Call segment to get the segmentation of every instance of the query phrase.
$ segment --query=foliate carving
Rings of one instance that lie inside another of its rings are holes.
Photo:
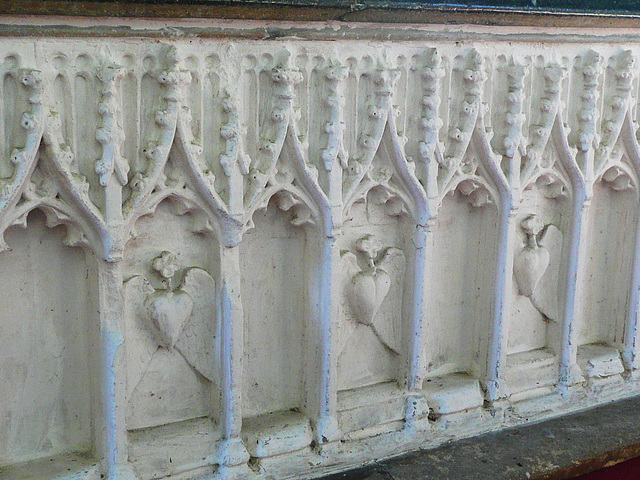
[[[69,215],[69,208],[56,199],[47,201],[42,197],[43,209],[48,217],[49,225],[66,224],[70,231],[65,242],[70,245],[83,245],[87,243],[85,235],[89,233],[88,229],[80,229],[75,225],[84,223],[80,217],[85,217],[89,224],[100,240],[93,247],[101,250],[105,258],[112,259],[114,249],[109,241],[110,233],[107,228],[105,213],[95,205],[89,194],[90,184],[86,177],[79,172],[75,154],[65,140],[62,130],[62,120],[59,113],[50,110],[42,140],[47,149],[48,155],[53,168],[47,168],[47,173],[56,179],[61,189],[67,193],[75,211],[72,215]],[[116,252],[120,249],[114,245]]]
[[[180,138],[186,157],[189,171],[195,179],[200,192],[207,201],[209,207],[215,211],[224,215],[230,210],[231,198],[229,191],[226,198],[227,203],[222,199],[216,188],[216,177],[203,154],[203,148],[200,141],[195,140],[191,126],[192,116],[188,107],[181,105],[177,118],[176,133]],[[237,109],[231,98],[227,97],[223,104],[223,109],[228,116],[228,123],[222,126],[220,134],[226,143],[226,151],[221,156],[220,161],[228,181],[231,183],[235,167],[239,162],[247,172],[248,166],[248,160],[243,158],[239,146],[239,135],[240,135]],[[187,182],[183,172],[175,172],[174,178],[169,180],[174,184],[180,184],[186,188]],[[190,84],[190,76],[180,83],[182,97],[185,93],[184,89]],[[164,189],[163,181],[166,175],[162,174],[158,178],[158,188]],[[174,198],[181,196],[177,194]]]
[[[469,150],[470,142],[479,117],[482,106],[481,95],[486,75],[484,71],[484,59],[475,49],[471,49],[467,54],[456,58],[453,70],[453,75],[451,87],[455,93],[451,100],[450,107],[447,141],[445,143],[444,155],[440,162],[437,180],[437,188],[439,201],[457,191],[467,198],[473,207],[481,207],[491,202],[491,194],[487,185],[478,170],[480,162],[476,154]]]
[[[619,191],[631,190],[634,188],[633,181],[628,171],[627,171],[619,165],[613,165],[604,172],[602,176],[603,181],[614,190]]]
[[[205,191],[213,195],[217,200],[217,193],[215,187],[215,182],[216,178],[214,172],[209,168],[203,155],[203,149],[199,142],[194,138],[192,130],[189,126],[192,120],[191,112],[188,108],[183,107],[178,114],[177,123],[177,132],[182,138],[183,145],[192,171],[195,175],[201,186],[203,186]],[[161,174],[158,180],[162,180],[163,176]],[[229,171],[233,167],[229,164]],[[189,83],[185,82],[184,87]]]
[[[195,233],[210,233],[214,231],[211,214],[207,204],[203,202],[201,197],[193,190],[188,182],[185,174],[180,165],[176,165],[172,162],[167,162],[164,171],[159,175],[155,186],[151,192],[135,211],[135,219],[148,215],[153,215],[160,204],[166,199],[170,200],[175,215],[182,215],[189,214],[192,219],[191,231]],[[135,238],[138,234],[136,224],[132,223],[127,226],[127,231],[130,236]],[[138,174],[130,183],[135,183],[142,176]]]
[[[0,179],[0,252],[8,249],[2,235],[7,227],[2,217],[10,207],[14,206],[19,199],[34,168],[36,156],[44,125],[44,111],[42,105],[42,95],[43,87],[40,72],[33,70],[22,69],[14,72],[28,95],[29,110],[23,113],[19,126],[27,133],[24,147],[12,149],[10,161],[14,168],[10,178]]]
[[[577,68],[581,74],[581,89],[579,95],[579,105],[576,113],[577,121],[577,129],[570,135],[571,142],[580,152],[585,153],[593,146],[596,134],[596,126],[598,114],[597,105],[597,101],[599,96],[598,87],[601,76],[603,72],[602,61],[602,56],[596,51],[590,50],[581,57],[581,65]]]
[[[349,278],[349,282],[345,292],[354,322],[370,327],[381,343],[395,353],[399,355],[400,346],[388,324],[389,318],[381,318],[377,315],[390,290],[392,278],[402,278],[405,266],[405,256],[401,249],[390,247],[386,249],[381,254],[382,244],[371,234],[362,237],[356,241],[355,248],[359,255],[349,251],[342,252],[342,260]]]
[[[288,132],[296,143],[294,94],[304,75],[293,63],[293,48],[279,52],[274,58],[265,53],[261,58],[260,101],[259,155],[252,162],[243,151],[244,129],[239,118],[240,102],[229,73],[221,84],[223,117],[220,135],[223,145],[219,159],[203,157],[202,143],[192,137],[189,112],[183,99],[191,75],[178,61],[176,48],[168,47],[145,67],[148,77],[155,79],[163,92],[157,110],[148,118],[139,118],[146,125],[146,138],[135,138],[139,132],[126,132],[132,143],[141,145],[142,159],[129,159],[135,172],[127,175],[128,162],[122,156],[126,126],[122,105],[125,99],[124,73],[135,75],[138,63],[129,55],[118,57],[126,69],[105,58],[96,68],[84,68],[95,63],[92,59],[77,69],[84,76],[96,74],[99,125],[94,135],[102,145],[102,155],[94,165],[100,183],[105,186],[114,173],[120,185],[125,183],[123,213],[126,225],[132,226],[139,213],[150,211],[145,203],[154,190],[193,185],[190,178],[165,178],[164,167],[177,130],[184,143],[195,178],[210,203],[225,215],[237,216],[244,208],[254,209],[257,196],[269,186],[290,185],[296,175],[275,165]],[[454,59],[451,78],[443,85],[443,60],[435,49],[422,50],[414,67],[420,69],[421,104],[415,106],[421,134],[418,150],[423,161],[430,162],[427,189],[440,197],[454,189],[469,197],[472,205],[483,205],[490,196],[475,155],[469,153],[468,144],[482,106],[481,98],[486,77],[483,55],[472,49]],[[393,108],[390,100],[401,72],[380,59],[361,58],[364,74],[357,82],[347,82],[345,67],[334,54],[328,62],[318,62],[327,121],[322,123],[320,159],[325,169],[331,169],[337,160],[343,168],[343,205],[348,205],[376,186],[375,176],[384,169],[372,163]],[[28,92],[30,107],[21,120],[27,140],[24,148],[15,149],[12,156],[13,174],[1,180],[0,213],[18,202],[33,168],[39,136],[46,125],[44,139],[53,176],[60,187],[59,195],[69,202],[68,211],[78,211],[100,236],[107,237],[106,214],[101,199],[81,172],[85,171],[71,145],[82,145],[83,139],[69,139],[66,125],[73,118],[52,108],[46,121],[42,107],[43,82],[36,71],[11,71],[14,76],[22,75],[22,88]],[[577,97],[570,102],[571,143],[581,152],[598,140],[594,175],[617,188],[625,188],[624,167],[609,170],[616,162],[614,149],[632,94],[635,60],[632,50],[621,50],[611,59],[603,91],[602,115],[597,110],[602,73],[602,57],[590,50],[576,60]],[[528,133],[529,143],[522,162],[521,181],[526,185],[534,180],[552,199],[567,193],[564,183],[553,175],[554,157],[544,152],[558,112],[564,68],[541,57],[532,77],[533,98]],[[505,64],[499,67],[506,86],[506,96],[494,91],[505,114],[494,115],[493,132],[487,132],[496,151],[509,159],[521,142],[524,107],[524,82],[528,70],[509,55]],[[355,94],[358,98],[352,125],[357,125],[359,136],[350,159],[345,147],[344,96]],[[392,180],[377,190],[375,197],[390,196],[389,211],[400,211],[401,195]],[[445,146],[439,143],[438,134],[442,124],[440,102],[447,98]],[[210,164],[219,161],[226,183],[216,180]],[[317,94],[318,83],[309,82],[301,92]],[[307,164],[310,181],[315,182],[315,170]],[[231,209],[229,197],[234,194],[238,204]],[[408,78],[407,89],[418,87]]]
[[[372,165],[365,174],[361,182],[348,203],[345,204],[345,210],[347,213],[355,202],[371,200],[374,205],[384,205],[384,212],[390,216],[400,216],[407,213],[407,206],[406,197],[394,181],[394,172],[392,168],[382,165]]]
[[[473,48],[465,57],[457,59],[458,63],[454,66],[457,82],[454,86],[455,96],[452,100],[451,109],[451,120],[449,124],[447,143],[442,165],[440,186],[446,185],[460,166],[467,151],[472,133],[475,127],[481,105],[481,99],[483,84],[486,78],[484,70],[484,58]]]
[[[271,91],[272,101],[270,106],[265,106],[269,112],[261,126],[258,152],[258,156],[251,168],[248,176],[244,203],[246,208],[251,206],[267,184],[276,175],[276,164],[281,152],[286,135],[290,127],[290,123],[293,112],[293,101],[295,94],[295,86],[303,80],[302,72],[290,63],[290,52],[284,51],[268,73],[271,84]]]
[[[163,87],[164,93],[163,98],[166,108],[155,112],[153,120],[158,130],[158,136],[156,140],[146,139],[147,144],[143,151],[147,164],[145,170],[136,174],[130,183],[131,193],[123,207],[123,214],[131,226],[137,217],[136,211],[156,186],[162,174],[175,135],[180,105],[183,94],[184,86],[191,81],[191,73],[180,68],[175,48],[169,48],[165,53],[169,69],[155,73],[155,79]]]
[[[596,161],[595,171],[598,172],[608,160],[618,139],[631,98],[632,84],[634,76],[635,57],[630,50],[621,50],[613,59],[613,65],[609,67],[613,81],[608,82],[605,92],[605,100],[603,104],[601,138],[596,154]]]
[[[463,196],[467,197],[471,205],[477,208],[482,207],[491,202],[491,195],[485,185],[476,179],[472,178],[468,178],[463,180],[457,185],[457,189]],[[454,191],[450,191],[451,195]]]
[[[535,181],[535,184],[545,198],[556,199],[568,196],[568,192],[564,182],[554,171],[548,171],[538,176]]]
[[[423,93],[421,107],[420,125],[423,130],[423,135],[418,145],[419,154],[424,166],[424,174],[417,173],[423,177],[428,195],[436,198],[438,190],[437,180],[438,176],[438,170],[444,148],[439,139],[439,133],[443,123],[439,113],[441,98],[442,79],[445,74],[445,70],[442,66],[442,59],[435,49],[429,49],[420,56],[418,65],[413,68],[419,68]]]
[[[372,94],[368,97],[362,119],[362,127],[358,141],[357,157],[350,159],[348,169],[344,178],[344,188],[343,195],[345,199],[345,204],[350,204],[359,185],[369,170],[374,157],[378,149],[391,109],[391,99],[394,87],[400,75],[399,70],[387,66],[379,59],[377,66],[362,75],[372,83]]]
[[[297,197],[287,190],[281,190],[274,195],[275,197],[276,203],[279,209],[284,212],[291,212],[290,223],[296,227],[315,223],[310,208]]]
[[[348,69],[337,60],[331,59],[328,63],[323,72],[326,81],[328,92],[324,100],[325,105],[329,112],[329,118],[324,127],[327,138],[327,144],[322,153],[322,160],[327,171],[331,171],[336,160],[338,160],[342,168],[346,168],[348,163],[348,153],[345,148],[343,135],[345,128],[343,116],[344,90],[344,81],[347,77],[348,73]]]
[[[237,368],[242,368],[235,337],[242,315],[237,276],[220,288],[200,262],[225,275],[237,275],[237,243],[243,225],[251,225],[252,213],[273,201],[295,227],[324,224],[306,240],[317,243],[321,253],[302,274],[309,296],[291,304],[294,308],[311,299],[309,333],[320,345],[301,372],[301,394],[310,406],[304,436],[312,428],[323,443],[340,438],[339,432],[325,439],[322,424],[334,422],[334,354],[341,351],[344,371],[363,358],[364,370],[384,364],[385,384],[412,370],[408,383],[392,390],[412,403],[421,384],[420,334],[427,231],[460,222],[458,206],[436,223],[407,162],[394,121],[393,91],[407,104],[406,124],[415,134],[418,167],[427,169],[426,191],[433,200],[456,192],[476,208],[501,200],[495,215],[486,215],[488,230],[477,237],[504,249],[491,257],[496,282],[478,293],[493,329],[476,358],[496,357],[486,384],[492,399],[502,371],[502,314],[519,312],[516,319],[536,317],[534,328],[542,335],[535,310],[546,320],[561,320],[557,303],[573,294],[574,264],[590,260],[578,255],[586,222],[603,211],[584,203],[589,193],[565,148],[565,141],[574,146],[588,182],[598,178],[615,192],[637,188],[637,147],[630,111],[637,86],[633,45],[611,57],[605,77],[600,54],[590,51],[576,58],[574,76],[566,92],[571,135],[565,140],[560,101],[565,69],[550,59],[565,55],[561,48],[531,42],[500,51],[485,45],[489,65],[503,64],[488,86],[484,58],[474,49],[457,56],[458,48],[443,41],[439,53],[410,42],[379,46],[394,62],[365,57],[371,46],[355,42],[353,52],[328,55],[326,43],[287,41],[287,48],[272,57],[274,45],[229,40],[232,50],[216,49],[215,62],[185,40],[176,43],[192,57],[180,62],[173,47],[158,58],[153,42],[100,39],[89,42],[64,41],[70,52],[52,54],[51,41],[15,39],[6,42],[13,52],[2,64],[1,154],[12,154],[0,167],[0,234],[11,225],[25,226],[30,210],[42,208],[49,226],[66,225],[66,244],[102,246],[102,258],[116,262],[140,215],[155,215],[159,223],[144,232],[154,241],[131,242],[122,268],[98,261],[98,273],[103,339],[112,361],[123,333],[125,362],[109,362],[108,385],[124,367],[127,393],[132,404],[153,403],[140,380],[179,388],[181,382],[157,381],[157,374],[176,373],[175,364],[194,375],[186,391],[202,392],[197,409],[152,421],[120,425],[120,415],[109,417],[110,438],[119,449],[129,441],[145,455],[152,450],[142,437],[155,442],[152,464],[166,453],[160,435],[179,433],[183,460],[187,438],[208,450],[193,463],[178,460],[175,474],[188,476],[190,467],[227,475],[226,467],[246,466],[247,457],[239,439],[242,421]],[[515,164],[522,153],[521,184],[537,190],[519,199],[535,211],[514,226],[510,215],[517,215],[518,185],[510,192],[488,146],[487,139],[507,164]],[[512,256],[516,308],[508,310],[503,291],[506,250]],[[170,215],[159,204],[167,198],[178,215],[187,214],[165,242],[157,236]],[[219,402],[220,413],[204,438],[191,437]],[[309,116],[322,115],[304,123],[316,131],[296,134],[296,104]],[[212,250],[199,235],[187,238],[181,228],[223,236]],[[634,315],[627,315],[625,347],[635,348]],[[19,68],[18,56],[32,58],[46,73]],[[510,55],[528,50],[533,75]],[[490,126],[484,126],[483,95],[495,109]],[[634,201],[609,192],[605,203],[621,211],[621,201]],[[95,46],[105,42],[109,53],[96,68]],[[349,434],[356,443],[371,433],[389,430],[376,428]],[[576,198],[562,207],[540,197],[559,199],[570,194]],[[304,137],[313,138],[313,159],[306,158]],[[633,239],[624,234],[624,253],[635,254]],[[241,78],[242,96],[233,83],[239,70],[252,74]],[[621,226],[635,232],[635,216],[629,214]],[[340,58],[358,64],[349,78]],[[335,246],[350,242],[335,266]],[[107,410],[122,408],[118,389]],[[418,72],[402,77],[410,57]],[[472,358],[473,374],[490,371]],[[317,184],[316,169],[318,164],[328,200]],[[556,226],[542,222],[562,220],[567,240]],[[565,302],[562,312],[565,323],[574,316]],[[276,236],[292,234],[292,228],[279,225]],[[293,464],[286,476],[307,475]],[[348,154],[344,137],[358,136]],[[137,274],[123,282],[121,271],[129,268]],[[217,459],[218,427],[225,437]],[[403,250],[390,245],[402,245],[411,256],[411,273]],[[621,393],[615,381],[606,383],[612,394]],[[348,410],[350,391],[338,394]],[[385,408],[402,410],[394,396]],[[223,322],[229,338],[221,339],[218,322]],[[312,72],[306,80],[295,62]],[[108,477],[119,477],[108,465],[103,469]],[[333,330],[334,311],[339,317],[337,336]],[[239,446],[229,458],[225,445]],[[292,242],[304,250],[303,235]],[[513,235],[523,241],[511,251]],[[204,51],[217,41],[203,39]],[[603,250],[603,237],[596,241],[596,250]],[[374,347],[361,357],[362,345]],[[161,251],[183,244],[181,251]],[[149,428],[179,422],[151,432]],[[214,391],[208,381],[222,384]],[[398,221],[410,211],[410,221]]]
[[[229,93],[230,87],[226,92],[222,107],[223,111],[226,116],[226,121],[222,126],[220,130],[220,135],[225,143],[225,151],[220,158],[220,162],[227,177],[231,177],[234,167],[238,165],[242,174],[247,175],[249,171],[251,160],[244,152],[242,148],[241,138],[245,131],[241,126],[239,118],[238,103],[238,99],[236,93]]]
[[[101,159],[96,162],[95,170],[99,177],[101,186],[107,186],[114,173],[118,182],[121,186],[127,183],[129,167],[128,162],[121,156],[122,145],[125,138],[125,133],[118,121],[120,106],[117,96],[119,82],[126,74],[126,70],[117,64],[111,63],[105,63],[98,68],[97,77],[101,84],[101,100],[99,104],[99,113],[102,118],[102,126],[96,131],[96,138],[102,146],[103,152]]]
[[[94,213],[97,218],[102,221],[102,214],[93,203],[89,196],[89,184],[85,176],[77,173],[77,169],[74,164],[75,156],[70,146],[66,144],[62,132],[62,126],[60,116],[56,113],[51,112],[47,121],[47,127],[43,137],[43,141],[48,148],[52,160],[64,183],[70,190],[75,200],[84,206],[84,209]]]
[[[525,74],[526,76],[528,68],[511,58],[507,64],[499,67],[499,71],[506,77],[506,92],[500,92],[501,97],[505,105],[503,119],[495,123],[494,147],[499,154],[510,159],[514,157],[516,150],[520,147],[522,139],[522,128],[525,118],[523,111],[524,96],[523,91]]]
[[[537,112],[533,113],[536,120],[532,120],[530,128],[530,141],[521,169],[521,184],[526,186],[538,167],[551,167],[543,159],[546,146],[549,140],[552,128],[558,114],[560,99],[561,83],[566,74],[566,70],[558,64],[549,64],[541,68],[542,86],[542,94],[537,103],[538,105]]]
[[[422,86],[424,93],[422,100],[422,108],[421,125],[424,130],[424,136],[419,145],[421,158],[426,162],[434,164],[436,150],[438,142],[438,133],[443,123],[439,116],[439,108],[441,100],[439,94],[440,84],[445,72],[441,65],[443,60],[434,48],[425,53],[424,65],[421,70]]]

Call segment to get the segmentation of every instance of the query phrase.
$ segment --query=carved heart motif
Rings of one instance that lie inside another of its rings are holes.
[[[545,247],[537,246],[525,246],[515,260],[514,271],[516,281],[521,295],[528,297],[532,296],[537,286],[545,272],[550,262],[550,256],[549,252]]]
[[[183,291],[178,290],[174,291],[158,291],[148,296],[145,302],[149,316],[159,342],[163,346],[170,350],[173,348],[191,314],[193,307],[193,301],[190,295]]]
[[[367,325],[371,325],[382,303],[386,297],[389,291],[391,283],[389,275],[383,270],[379,269],[374,273],[365,273],[361,272],[353,276],[351,283],[351,289],[349,297],[349,302],[356,320],[360,323]]]

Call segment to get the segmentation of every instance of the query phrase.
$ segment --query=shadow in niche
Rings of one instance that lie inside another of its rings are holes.
[[[449,414],[483,406],[483,397],[478,379],[484,377],[486,370],[488,335],[491,330],[492,318],[492,280],[494,276],[498,213],[495,205],[491,203],[478,207],[472,205],[468,199],[457,190],[453,194],[445,197],[439,211],[433,231],[431,270],[439,275],[438,282],[430,281],[430,311],[428,322],[425,351],[427,371],[424,388],[430,408],[437,415]]]
[[[406,191],[399,174],[386,166],[395,164],[389,159],[393,153],[383,145],[374,156],[372,163],[372,183],[363,182],[353,204],[346,209],[340,244],[341,251],[340,318],[337,351],[338,409],[338,424],[346,440],[399,430],[404,427],[405,392],[402,385],[405,379],[407,331],[411,313],[413,274],[412,266],[416,248],[412,241],[416,225],[407,202]],[[382,142],[391,142],[387,136]]]
[[[620,351],[624,346],[624,340],[628,298],[633,266],[636,235],[638,196],[633,187],[618,192],[601,180],[594,185],[594,190],[586,221],[584,239],[582,284],[577,291],[585,293],[579,305],[580,311],[577,324],[577,337],[578,345],[577,360],[584,376],[592,379],[606,377],[623,373],[624,369],[620,356]]]
[[[251,457],[262,458],[306,448],[312,441],[309,419],[305,414],[305,371],[307,364],[305,342],[309,325],[309,308],[307,304],[312,265],[317,256],[307,230],[312,228],[292,225],[289,213],[280,210],[276,196],[270,199],[266,209],[256,211],[253,216],[255,227],[246,232],[240,246],[242,291],[244,318],[243,413],[243,439]]]
[[[93,449],[93,423],[97,410],[92,392],[96,385],[98,350],[97,280],[94,259],[81,249],[64,246],[65,228],[48,229],[43,212],[34,209],[28,216],[26,229],[11,226],[4,236],[11,250],[0,254],[0,290],[2,294],[0,305],[0,376],[2,383],[0,390],[0,478],[31,479],[57,471],[66,473],[93,468],[89,456]]]
[[[221,434],[217,420],[220,409],[219,367],[215,359],[219,358],[218,307],[216,281],[219,269],[219,245],[213,233],[196,231],[196,220],[193,214],[185,214],[171,200],[164,200],[157,208],[154,215],[143,217],[136,224],[137,236],[128,242],[123,262],[125,306],[125,327],[127,370],[127,425],[130,440],[129,458],[142,479],[155,478],[159,475],[174,475],[185,471],[208,466]]]
[[[565,298],[563,279],[567,266],[567,260],[572,223],[570,190],[555,173],[553,178],[542,176],[528,185],[523,193],[514,227],[517,232],[514,265],[514,274],[511,286],[511,305],[509,333],[507,352],[507,366],[506,379],[512,394],[512,401],[551,392],[558,379],[559,357],[562,347],[563,304],[561,299]],[[527,278],[536,278],[538,283],[524,282],[525,275],[518,275],[519,268],[524,271],[525,265],[534,270]],[[532,221],[537,222],[540,231],[533,234],[529,227]]]

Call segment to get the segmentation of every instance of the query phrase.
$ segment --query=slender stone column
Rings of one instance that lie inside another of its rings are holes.
[[[126,384],[124,344],[122,325],[124,306],[122,287],[122,270],[119,262],[107,262],[98,258],[98,286],[100,317],[100,335],[102,348],[101,363],[103,424],[102,429],[104,442],[102,446],[108,480],[133,480],[137,478],[132,468],[128,463],[127,433],[126,424]]]
[[[249,455],[243,444],[240,436],[242,425],[242,375],[244,320],[240,292],[241,291],[239,249],[237,245],[222,247],[220,263],[223,280],[219,298],[220,309],[222,345],[221,366],[222,415],[221,416],[223,439],[219,454],[220,469],[218,478],[234,478],[235,473],[241,476],[244,469],[235,467],[240,467],[249,460]]]
[[[561,125],[561,120],[557,118],[553,127],[552,138],[570,178],[572,191],[572,199],[571,222],[567,252],[566,270],[561,278],[561,327],[559,370],[559,381],[558,386],[560,393],[564,394],[569,387],[584,380],[577,364],[577,345],[575,331],[575,309],[578,279],[578,272],[584,220],[586,216],[589,204],[589,194],[585,187],[583,178],[569,150],[566,136]]]

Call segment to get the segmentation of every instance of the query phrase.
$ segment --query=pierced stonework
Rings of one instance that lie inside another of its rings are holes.
[[[626,170],[619,166],[612,166],[604,172],[602,176],[602,180],[607,184],[614,190],[616,191],[633,190],[634,188],[633,181],[629,174]]]

